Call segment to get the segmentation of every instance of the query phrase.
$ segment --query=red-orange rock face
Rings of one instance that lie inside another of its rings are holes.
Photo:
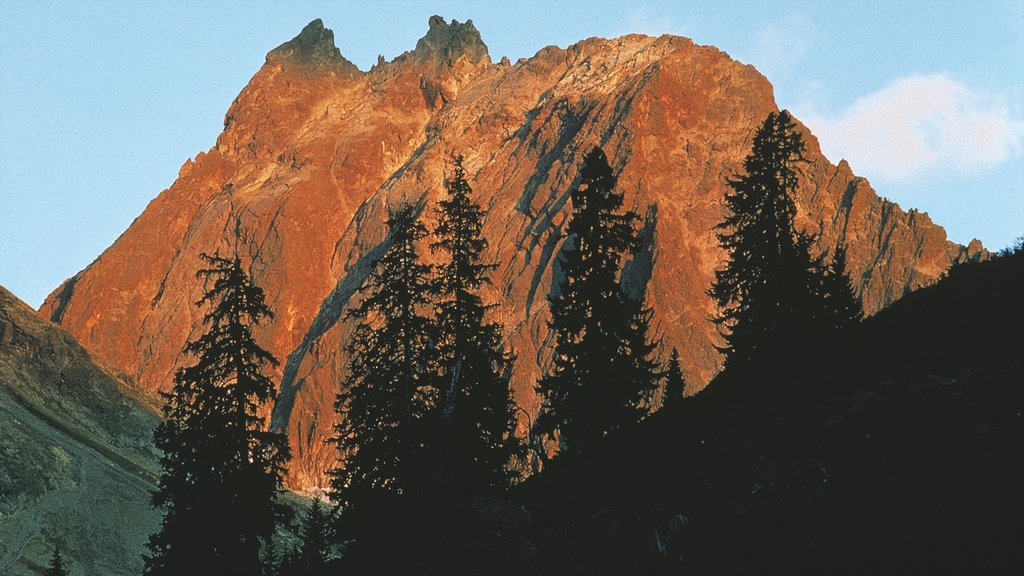
[[[492,64],[473,26],[435,19],[415,50],[363,73],[342,58],[334,47],[332,34],[316,20],[294,40],[276,49],[230,108],[216,147],[185,164],[175,185],[161,193],[112,247],[48,298],[40,313],[60,323],[103,361],[121,368],[151,390],[168,388],[185,340],[200,329],[201,313],[193,304],[203,291],[195,276],[199,253],[225,247],[236,218],[252,238],[253,274],[265,290],[277,317],[257,335],[281,360],[282,389],[272,422],[289,433],[295,457],[289,477],[292,487],[322,485],[335,456],[325,441],[334,423],[332,404],[345,370],[342,347],[350,328],[342,313],[364,277],[384,236],[387,211],[401,202],[435,203],[454,154],[462,154],[478,200],[490,211],[485,226],[491,260],[500,264],[486,293],[518,356],[513,383],[517,401],[532,415],[539,405],[532,386],[547,364],[547,298],[568,212],[568,194],[585,151],[602,145],[617,172],[627,203],[645,217],[643,249],[626,264],[622,280],[631,291],[645,294],[665,350],[678,346],[692,392],[704,386],[720,367],[713,303],[704,293],[723,258],[712,227],[722,220],[726,179],[740,170],[755,130],[775,105],[770,83],[753,68],[734,61],[720,51],[673,36],[586,40],[566,49],[547,47],[530,59]],[[827,250],[841,237],[848,243],[851,272],[870,313],[936,278],[954,262],[984,253],[980,245],[956,246],[927,216],[883,200],[844,161],[835,167],[824,158],[810,133],[798,200],[798,225],[820,235],[818,250]]]

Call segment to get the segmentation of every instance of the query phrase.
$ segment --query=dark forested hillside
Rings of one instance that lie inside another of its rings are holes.
[[[766,383],[774,390],[767,401],[749,402],[742,391],[751,384],[719,377],[702,393],[653,415],[638,428],[608,439],[607,444],[582,459],[565,458],[522,486],[517,494],[533,516],[528,538],[538,546],[534,564],[544,573],[620,574],[625,573],[841,573],[1004,573],[1022,562],[1019,519],[1024,511],[1024,461],[1021,450],[1024,427],[1024,370],[1021,366],[1024,280],[1024,254],[1020,250],[992,261],[955,267],[940,283],[912,294],[816,351],[794,350],[788,381]]]

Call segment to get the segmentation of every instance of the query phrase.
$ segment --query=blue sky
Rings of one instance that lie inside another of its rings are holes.
[[[927,212],[959,243],[978,236],[991,248],[1002,248],[1024,231],[1024,1],[689,2],[541,1],[469,2],[28,2],[0,0],[0,283],[35,307],[62,281],[84,267],[107,248],[156,195],[171,184],[184,160],[213,145],[231,101],[260,67],[268,50],[293,37],[310,20],[322,17],[344,55],[365,70],[381,55],[388,59],[414,47],[432,13],[463,21],[471,17],[495,59],[529,57],[546,45],[566,46],[589,36],[613,37],[631,32],[679,34],[719,48],[762,71],[775,85],[777,101],[811,126],[833,163],[844,157],[882,196]]]

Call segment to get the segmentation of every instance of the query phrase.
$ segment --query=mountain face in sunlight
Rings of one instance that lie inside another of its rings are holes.
[[[224,130],[213,148],[184,163],[176,183],[158,195],[123,235],[99,258],[52,293],[39,312],[68,331],[102,362],[124,371],[149,392],[169,388],[185,340],[200,327],[201,315],[194,305],[204,290],[195,275],[200,253],[224,249],[237,221],[251,240],[252,272],[277,316],[256,335],[280,360],[281,392],[272,414],[273,425],[288,432],[295,455],[288,480],[294,488],[322,486],[336,455],[324,441],[335,423],[332,405],[346,360],[342,347],[352,327],[342,316],[380,249],[389,210],[404,202],[423,203],[429,226],[454,154],[462,154],[476,197],[489,212],[483,232],[489,241],[488,258],[499,265],[485,294],[517,355],[512,384],[526,424],[539,408],[533,385],[549,361],[547,297],[557,282],[570,191],[584,154],[596,144],[606,150],[627,204],[644,217],[641,249],[626,263],[622,283],[655,310],[652,325],[663,341],[662,361],[675,346],[691,393],[701,389],[720,368],[714,304],[705,292],[724,257],[712,228],[722,220],[727,179],[740,171],[756,128],[776,106],[770,83],[759,72],[716,49],[673,36],[588,39],[567,48],[547,47],[528,60],[492,62],[475,26],[434,17],[415,49],[363,72],[344,59],[319,19],[272,52],[226,113]],[[869,312],[876,312],[915,289],[932,283],[954,262],[986,257],[980,243],[958,246],[926,215],[883,200],[844,160],[833,166],[821,153],[816,139],[804,130],[808,147],[797,198],[799,226],[817,236],[816,251],[829,252],[840,239],[848,244],[850,272]]]

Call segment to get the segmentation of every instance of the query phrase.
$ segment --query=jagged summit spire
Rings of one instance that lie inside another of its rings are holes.
[[[418,59],[425,60],[435,56],[452,61],[465,54],[477,62],[485,59],[489,61],[488,49],[471,20],[467,20],[464,24],[454,20],[449,25],[442,16],[434,15],[429,18],[428,23],[429,27],[426,35],[418,40],[413,55]]]
[[[318,18],[306,25],[296,37],[272,50],[267,56],[268,61],[277,59],[291,61],[302,65],[328,69],[340,73],[347,73],[358,72],[358,68],[351,62],[343,57],[339,49],[335,46],[333,30],[324,27],[322,20]]]

